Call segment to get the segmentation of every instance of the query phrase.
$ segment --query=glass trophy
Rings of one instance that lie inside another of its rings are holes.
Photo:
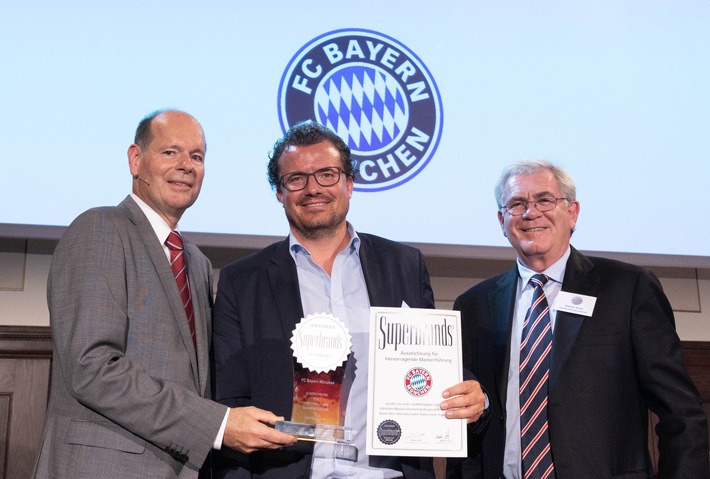
[[[288,434],[295,435],[299,440],[320,442],[333,444],[333,455],[343,459],[356,460],[358,451],[351,443],[352,439],[350,428],[343,426],[341,419],[341,392],[346,362],[352,346],[351,335],[343,322],[331,314],[323,314],[309,315],[297,324],[291,339],[294,360],[294,400],[291,421],[276,421],[276,429]]]

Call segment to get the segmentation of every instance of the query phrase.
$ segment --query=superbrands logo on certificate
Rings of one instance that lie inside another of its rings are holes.
[[[289,62],[282,76],[278,92],[279,119],[284,132],[299,121],[312,119],[335,131],[349,146],[358,166],[354,189],[360,191],[381,191],[402,185],[420,173],[433,157],[441,137],[443,118],[441,99],[436,83],[426,66],[413,51],[396,39],[375,31],[360,29],[343,29],[326,33],[315,38],[302,47]]]

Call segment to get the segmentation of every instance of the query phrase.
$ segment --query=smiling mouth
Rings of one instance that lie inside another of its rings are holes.
[[[175,186],[191,188],[192,187],[192,183],[183,182],[179,181],[168,181],[168,183]]]
[[[535,227],[537,228],[532,228],[526,229],[523,231],[527,233],[532,232],[536,232],[543,231],[547,228],[541,227]]]
[[[299,206],[306,207],[311,207],[324,206],[328,204],[330,202],[326,201],[320,200],[318,201],[314,201],[301,203],[301,205]]]

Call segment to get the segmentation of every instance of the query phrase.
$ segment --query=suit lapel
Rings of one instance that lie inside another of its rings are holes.
[[[490,314],[493,319],[492,326],[492,347],[494,374],[498,396],[501,400],[501,409],[504,410],[507,399],[507,382],[510,359],[510,340],[511,336],[518,275],[517,268],[513,268],[498,281],[496,290],[489,293]]]
[[[562,372],[577,338],[580,329],[586,317],[579,315],[560,311],[556,315],[550,371],[550,390],[553,390],[559,377]],[[592,296],[596,296],[600,278],[593,270],[593,265],[590,260],[571,247],[571,253],[566,266],[562,287],[562,291]]]
[[[359,233],[360,243],[359,256],[370,303],[370,305],[394,307],[400,307],[402,304],[395,304],[394,294],[396,288],[384,286],[386,274],[384,266],[385,264],[379,253],[371,247],[371,242],[369,237],[365,234]]]
[[[211,304],[204,304],[206,299],[209,303],[212,293],[209,278],[209,273],[199,266],[192,253],[197,251],[197,247],[188,240],[183,237],[184,242],[186,259],[188,266],[189,282],[195,317],[195,330],[197,350],[196,352],[197,358],[197,364],[199,371],[199,391],[205,393],[207,384],[209,363],[209,342],[211,332],[209,326],[211,319]],[[208,285],[209,290],[205,291],[205,285]]]
[[[271,289],[271,294],[278,313],[278,320],[285,338],[290,338],[297,323],[303,316],[303,308],[300,296],[300,289],[298,283],[298,276],[295,264],[289,252],[289,242],[287,238],[276,247],[267,267],[267,272]]]
[[[129,196],[118,206],[124,209],[129,220],[134,223],[141,240],[146,249],[148,256],[169,300],[170,307],[181,335],[189,356],[195,385],[199,388],[199,377],[196,352],[193,346],[186,315],[173,273],[165,253],[150,223],[138,205]]]

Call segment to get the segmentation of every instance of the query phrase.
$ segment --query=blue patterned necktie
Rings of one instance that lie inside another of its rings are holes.
[[[550,355],[552,344],[552,333],[548,302],[542,288],[549,278],[541,274],[534,274],[530,281],[534,287],[532,303],[524,321],[520,349],[520,367],[519,371],[520,389],[520,417],[522,469],[524,479],[556,478],[550,446],[547,411],[548,387]]]

